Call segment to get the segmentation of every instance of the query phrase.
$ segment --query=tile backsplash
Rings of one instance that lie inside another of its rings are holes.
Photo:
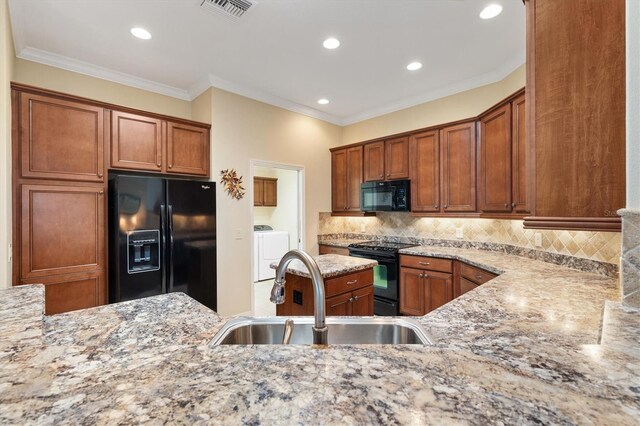
[[[414,217],[407,213],[379,213],[374,217],[332,217],[330,213],[320,213],[319,235],[329,234],[362,233],[372,235],[428,238],[441,239],[457,239],[473,241],[509,244],[521,247],[540,250],[610,263],[618,265],[620,261],[621,249],[621,233],[617,232],[570,231],[562,230],[540,230],[524,229],[522,220],[475,219],[425,218]],[[541,247],[535,246],[536,233],[540,233]],[[462,231],[462,238],[458,237]]]

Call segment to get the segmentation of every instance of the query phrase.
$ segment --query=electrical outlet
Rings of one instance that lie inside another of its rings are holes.
[[[361,233],[365,233],[366,231],[366,227],[365,223],[360,223],[360,231]]]
[[[460,239],[464,238],[464,234],[463,229],[461,226],[460,228],[456,228],[455,234],[456,238]]]
[[[542,247],[542,237],[541,233],[538,232],[534,234],[535,244],[536,247]]]

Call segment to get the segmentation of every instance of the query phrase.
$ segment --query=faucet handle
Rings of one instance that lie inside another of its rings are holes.
[[[284,304],[286,299],[285,294],[285,282],[284,280],[280,282],[276,280],[272,288],[271,292],[270,301],[276,304]]]

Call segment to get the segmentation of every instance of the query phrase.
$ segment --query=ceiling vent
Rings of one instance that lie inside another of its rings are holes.
[[[252,0],[202,0],[201,6],[208,10],[216,12],[228,18],[237,20],[245,14],[256,2]]]

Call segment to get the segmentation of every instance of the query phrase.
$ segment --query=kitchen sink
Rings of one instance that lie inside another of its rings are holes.
[[[413,344],[428,345],[432,343],[426,332],[416,320],[392,317],[376,317],[374,318],[327,318],[326,322],[328,329],[328,344],[333,345],[346,345],[375,344],[384,345]],[[294,324],[290,344],[299,345],[311,345],[313,339],[312,335],[313,317],[268,317],[262,318],[243,317],[229,320],[215,336],[209,346],[228,345],[259,345],[282,344],[286,319],[292,319]]]

